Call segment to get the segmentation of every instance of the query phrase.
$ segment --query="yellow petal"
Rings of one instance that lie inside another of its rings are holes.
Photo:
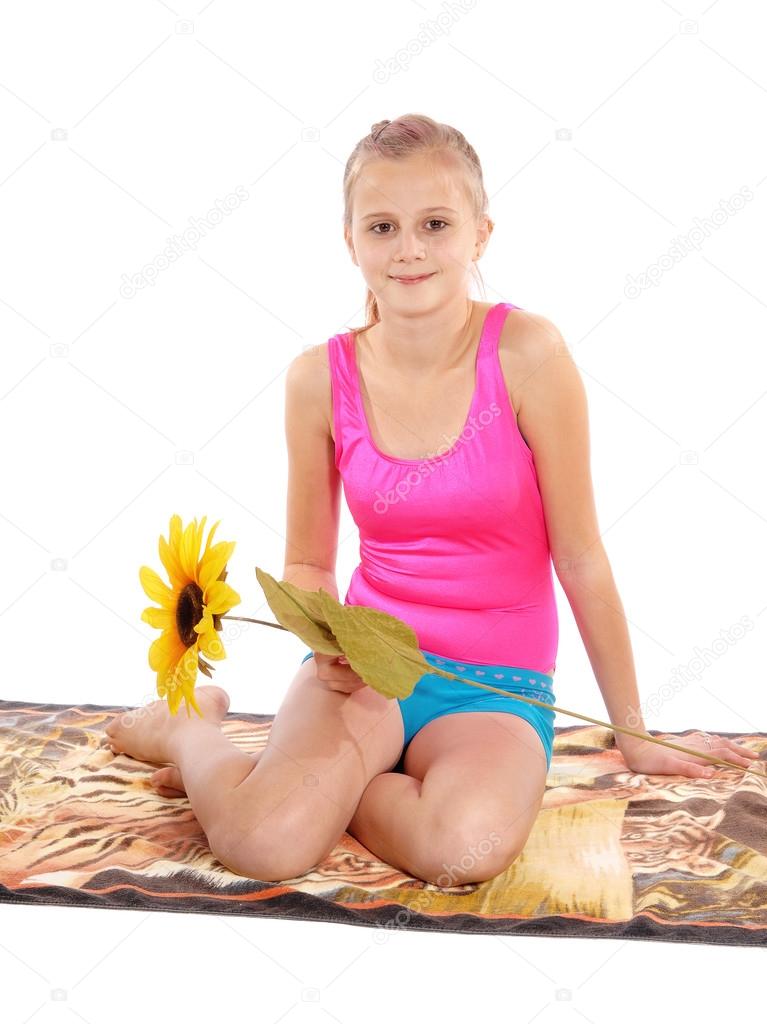
[[[158,684],[158,692],[167,699],[170,712],[175,715],[182,696],[180,687],[176,678],[176,665],[172,670],[164,674]]]
[[[143,588],[148,597],[159,604],[165,609],[175,610],[176,604],[176,596],[173,590],[170,589],[152,569],[146,566],[142,566],[139,571],[140,580]]]
[[[195,566],[199,562],[201,546],[207,517],[203,516],[197,529],[195,539]]]
[[[160,672],[172,670],[183,656],[185,649],[184,645],[174,631],[166,630],[151,644],[148,655],[149,666],[155,671]]]
[[[185,575],[177,554],[161,534],[159,538],[159,556],[171,582],[177,589],[181,589],[190,580]]]
[[[150,606],[142,612],[141,619],[153,627],[164,630],[168,630],[175,625],[175,612],[167,609]]]
[[[187,701],[187,705],[191,705],[201,719],[204,717],[195,697],[194,689],[185,695]]]
[[[170,689],[168,693],[168,703],[171,714],[176,715],[181,699],[181,693],[180,689]]]
[[[198,645],[202,653],[206,655],[213,660],[222,660],[226,658],[226,653],[219,632],[214,629],[199,634]]]
[[[195,624],[193,628],[195,632],[200,633],[215,629],[215,627],[211,613],[207,609],[197,624]]]
[[[156,685],[157,693],[160,698],[164,698],[167,694],[166,677],[166,673],[158,673],[157,676]]]
[[[189,716],[191,707],[200,717],[204,717],[194,694],[194,682],[197,675],[198,665],[198,654],[196,644],[186,650],[182,659],[170,672],[158,673],[157,680],[157,693],[162,698],[167,698],[170,714],[176,715],[182,700],[186,702],[187,715]]]
[[[180,546],[182,535],[182,522],[181,518],[178,514],[174,514],[170,519],[169,532],[169,545],[175,554],[180,565]]]
[[[201,564],[197,581],[204,593],[210,584],[217,580],[236,546],[235,542],[226,542],[222,541],[212,547]]]
[[[195,562],[192,554],[193,550],[194,538],[196,534],[195,522],[192,522],[184,528],[179,547],[179,559],[183,570],[186,577],[191,580],[195,577]]]
[[[175,676],[176,689],[173,695],[173,705],[171,709],[174,715],[183,697],[189,706],[189,698],[193,693],[194,685],[198,670],[198,650],[196,644],[188,648],[176,669]]]
[[[206,542],[206,546],[200,561],[204,560],[213,543],[213,537],[217,528],[221,521],[219,520],[214,523],[210,531]]]
[[[188,580],[195,580],[198,556],[200,552],[200,544],[203,538],[197,519],[193,519],[184,530],[181,540],[181,567],[184,571]],[[206,517],[203,516],[203,523]]]
[[[216,580],[205,589],[203,599],[206,609],[206,613],[222,615],[241,602],[239,594],[225,582]]]

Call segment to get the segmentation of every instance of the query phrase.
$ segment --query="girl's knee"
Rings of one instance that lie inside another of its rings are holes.
[[[228,833],[214,834],[209,839],[209,844],[214,857],[233,873],[264,881],[281,881],[306,874],[318,863],[313,856],[299,846],[287,844],[276,835],[268,835]]]
[[[525,845],[523,838],[508,830],[482,829],[468,827],[449,830],[435,829],[426,861],[427,880],[442,887],[487,881],[502,873],[517,859]]]
[[[211,851],[218,861],[235,873],[265,881],[279,881],[300,876],[309,872],[331,852],[335,844],[328,846],[326,837],[313,837],[306,821],[298,821],[295,814],[281,814],[276,810],[261,823],[241,824],[222,822],[209,831],[208,840]]]

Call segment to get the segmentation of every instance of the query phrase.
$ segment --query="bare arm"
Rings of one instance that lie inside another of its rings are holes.
[[[547,531],[555,571],[570,605],[612,723],[644,732],[632,650],[626,618],[597,522],[590,467],[590,447],[586,393],[577,368],[558,329],[544,317],[530,314],[522,342],[526,368],[521,386],[519,425],[533,452],[544,508]],[[624,754],[638,739],[616,731],[616,744]]]
[[[287,530],[283,578],[301,588],[315,590],[322,588],[338,599],[335,571],[340,509],[340,477],[335,466],[335,449],[328,420],[330,404],[330,378],[325,345],[318,345],[300,354],[291,363],[286,374],[285,408],[285,432],[289,465],[286,525]]]
[[[285,425],[289,466],[286,551],[283,579],[305,590],[324,590],[338,600],[335,566],[338,542],[341,482],[335,463],[335,447],[330,430],[328,412],[330,408],[330,377],[326,346],[320,344],[294,358],[288,369],[286,383]],[[343,657],[314,652],[317,680],[329,689],[347,695],[367,685]]]

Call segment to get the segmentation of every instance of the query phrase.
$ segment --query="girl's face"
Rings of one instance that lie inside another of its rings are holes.
[[[403,312],[411,308],[422,310],[443,304],[446,299],[467,294],[472,261],[479,257],[493,228],[486,215],[477,224],[470,205],[465,182],[460,171],[452,162],[421,156],[413,156],[403,160],[372,159],[364,167],[354,189],[351,233],[344,233],[354,263],[358,265],[381,310],[386,307]],[[395,278],[429,274],[428,279],[415,284],[402,284]]]

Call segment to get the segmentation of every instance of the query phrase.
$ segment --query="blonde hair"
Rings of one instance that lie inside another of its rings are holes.
[[[447,124],[437,122],[425,115],[409,113],[392,120],[382,120],[372,125],[371,132],[357,143],[346,163],[343,181],[344,211],[343,218],[344,227],[351,238],[353,194],[356,183],[367,161],[378,158],[404,159],[416,153],[424,154],[436,164],[448,165],[449,173],[465,171],[465,183],[472,213],[477,220],[488,212],[488,202],[480,162],[474,149],[459,130]],[[374,293],[368,287],[365,306],[366,322],[364,327],[350,329],[357,335],[382,320]],[[484,283],[475,260],[471,269],[478,278],[484,296]]]

